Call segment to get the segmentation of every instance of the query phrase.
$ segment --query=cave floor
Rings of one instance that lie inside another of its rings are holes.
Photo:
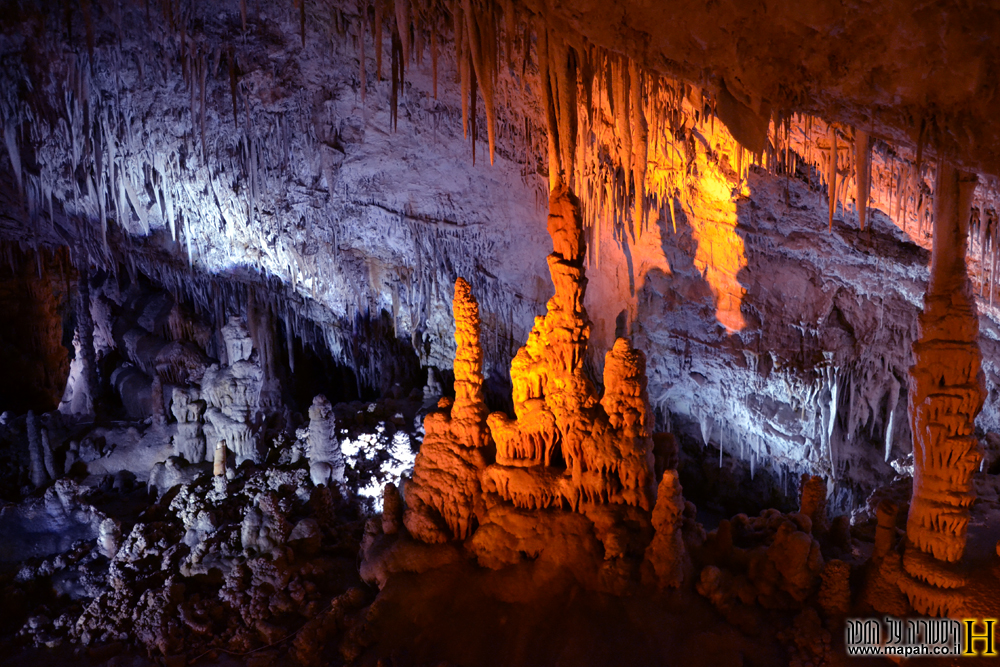
[[[376,666],[388,655],[394,664],[443,664],[488,666],[537,665],[559,666],[580,665],[787,665],[785,650],[766,626],[757,637],[747,637],[725,622],[706,600],[693,591],[684,589],[657,596],[646,593],[618,596],[583,590],[569,579],[528,566],[514,566],[495,573],[462,562],[417,575],[401,574],[391,578],[377,600],[372,632],[379,639],[360,660],[358,664]]]

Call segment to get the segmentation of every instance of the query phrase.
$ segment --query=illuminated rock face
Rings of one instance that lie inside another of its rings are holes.
[[[924,310],[919,319],[920,338],[914,345],[915,364],[910,375],[909,395],[914,454],[914,484],[907,524],[907,544],[903,564],[906,575],[899,582],[914,607],[920,613],[946,614],[960,599],[947,591],[965,585],[965,578],[947,566],[961,560],[965,549],[970,507],[975,498],[971,479],[981,460],[974,424],[985,397],[978,336],[978,316],[968,282],[965,258],[966,224],[976,177],[967,178],[948,165],[939,165],[936,186],[934,244],[929,285]]]
[[[583,265],[585,248],[578,204],[569,189],[558,188],[551,193],[548,226],[555,251],[547,257],[555,289],[546,316],[537,318],[526,345],[519,350],[511,366],[515,420],[502,413],[492,413],[488,421],[497,445],[497,462],[484,473],[484,489],[519,507],[530,509],[567,506],[577,511],[583,502],[627,505],[653,510],[652,439],[647,423],[648,400],[646,395],[645,356],[624,339],[618,339],[605,360],[605,395],[600,401],[583,368],[591,325],[583,305],[586,283]],[[566,469],[553,465],[561,459]]]
[[[475,515],[482,502],[479,475],[487,463],[483,449],[490,441],[486,425],[487,410],[483,396],[482,355],[479,339],[480,320],[478,306],[466,280],[457,278],[453,306],[456,327],[455,338],[457,347],[454,366],[456,398],[453,403],[448,399],[441,399],[437,409],[424,418],[425,437],[415,463],[413,478],[406,486],[407,506],[404,515],[404,524],[412,536],[424,542],[437,543],[469,537],[475,527]]]

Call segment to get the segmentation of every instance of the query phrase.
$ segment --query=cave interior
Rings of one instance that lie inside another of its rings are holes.
[[[509,0],[0,0],[0,665],[363,665],[372,667],[562,665],[849,665],[858,646],[946,648],[921,664],[965,664],[950,648],[990,657],[1000,611],[1000,120],[1000,14],[991,3],[953,0],[694,2]],[[902,655],[884,649],[867,660],[886,664]],[[894,621],[921,631],[894,637]]]

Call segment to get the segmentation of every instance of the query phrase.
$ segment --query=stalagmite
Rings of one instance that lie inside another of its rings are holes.
[[[652,541],[645,551],[645,559],[651,566],[655,574],[659,585],[664,588],[675,588],[680,586],[683,580],[685,560],[687,557],[681,531],[685,504],[678,475],[676,470],[666,470],[659,484],[656,503],[652,515],[652,523],[656,532]]]
[[[489,423],[497,448],[497,463],[484,472],[484,488],[519,507],[561,507],[564,503],[574,509],[593,503],[632,506],[651,511],[655,493],[652,475],[652,438],[645,418],[649,409],[645,389],[645,356],[624,339],[618,339],[605,360],[605,397],[598,403],[595,389],[582,371],[591,327],[583,304],[586,284],[584,268],[585,245],[578,201],[564,185],[550,193],[548,228],[553,241],[553,253],[547,258],[556,292],[548,303],[546,316],[537,318],[526,345],[519,350],[511,365],[515,421],[500,413],[490,414]],[[561,453],[566,469],[550,468],[555,452]],[[526,474],[527,466],[545,466],[538,475]]]
[[[311,478],[316,486],[322,485],[343,484],[345,475],[346,463],[337,434],[337,426],[331,403],[324,395],[320,394],[315,397],[308,411],[309,421],[307,440],[307,457],[309,461]]]
[[[227,447],[225,441],[221,441],[216,444],[214,451],[213,466],[213,475],[217,477],[226,475],[226,469]]]
[[[935,188],[934,239],[929,280],[924,309],[919,318],[920,339],[913,344],[915,360],[909,383],[909,403],[914,452],[914,483],[907,525],[907,547],[904,554],[905,575],[899,583],[917,612],[928,614],[946,614],[962,600],[948,590],[962,586],[966,579],[951,565],[961,560],[965,549],[970,507],[975,498],[971,479],[982,458],[974,428],[985,397],[978,340],[979,326],[975,303],[970,290],[965,258],[969,210],[977,178],[961,173],[945,162],[938,164]]]
[[[646,177],[648,128],[644,112],[643,82],[640,70],[636,63],[630,59],[629,66],[631,121],[631,132],[633,144],[632,152],[634,163],[634,203],[633,224],[636,228],[634,233],[637,239],[640,231],[645,225],[645,181]]]
[[[176,433],[173,437],[173,446],[175,455],[184,457],[188,462],[198,463],[214,458],[214,452],[206,452],[206,445],[202,421],[205,409],[205,402],[199,399],[200,392],[196,389],[184,389],[174,386],[171,395],[170,410],[177,422]]]
[[[477,516],[482,513],[482,495],[479,476],[487,463],[484,451],[491,441],[485,423],[487,411],[483,395],[482,357],[479,309],[468,284],[463,278],[457,278],[453,302],[456,349],[454,368],[456,398],[439,400],[438,408],[424,419],[425,438],[416,459],[412,481],[406,485],[404,523],[411,536],[425,542],[435,543],[468,538],[476,527]]]
[[[827,483],[822,477],[804,474],[801,479],[800,500],[800,507],[799,512],[811,518],[813,533],[819,535],[825,533],[828,527],[826,508],[827,502]]]

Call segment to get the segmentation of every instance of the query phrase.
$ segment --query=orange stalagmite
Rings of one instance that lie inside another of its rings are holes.
[[[966,229],[976,176],[967,177],[946,164],[939,164],[935,190],[934,240],[928,289],[919,322],[920,339],[913,344],[915,360],[909,383],[909,399],[914,451],[914,484],[907,524],[907,545],[903,562],[905,575],[899,582],[914,608],[920,613],[945,614],[962,602],[956,590],[967,582],[954,566],[964,555],[970,508],[975,498],[971,477],[982,459],[973,426],[984,401],[984,384],[978,340],[979,324],[965,263]]]
[[[483,450],[490,442],[486,421],[487,409],[483,398],[482,353],[479,336],[480,322],[478,306],[466,281],[459,277],[456,282],[453,309],[456,326],[455,337],[457,347],[454,365],[456,399],[441,399],[437,409],[425,417],[425,438],[415,462],[413,479],[406,485],[406,508],[403,522],[412,536],[424,542],[435,543],[467,538],[474,531],[476,515],[480,513],[482,501],[479,475],[487,463]]]
[[[652,440],[647,424],[648,400],[646,396],[645,356],[621,338],[608,354],[605,366],[606,393],[602,402],[583,369],[591,325],[583,304],[586,286],[584,266],[585,247],[578,201],[569,189],[561,185],[551,192],[548,226],[555,251],[547,258],[556,292],[548,303],[546,316],[537,318],[526,345],[519,350],[511,366],[516,421],[501,413],[492,413],[488,421],[497,445],[497,463],[484,472],[484,490],[524,508],[563,507],[579,510],[583,504],[601,503],[627,505],[651,511],[655,497],[652,469]],[[560,458],[566,468],[555,466]]]

